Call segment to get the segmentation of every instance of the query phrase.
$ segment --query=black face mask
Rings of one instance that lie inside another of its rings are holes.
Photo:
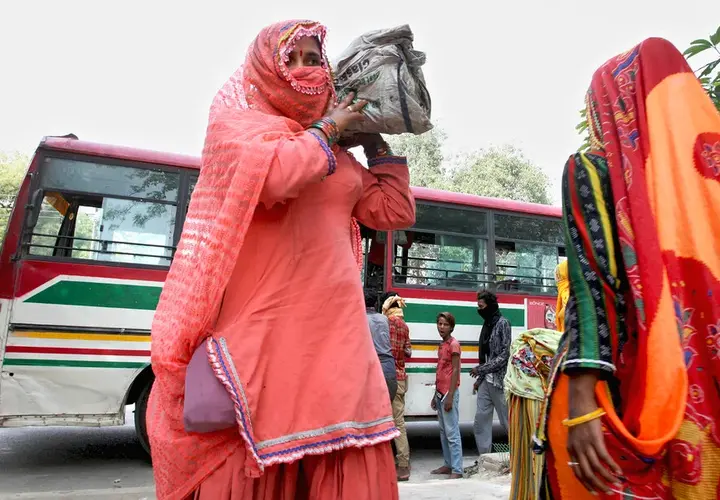
[[[499,310],[499,306],[496,304],[489,304],[483,309],[477,308],[478,314],[486,321],[494,316],[497,311]]]

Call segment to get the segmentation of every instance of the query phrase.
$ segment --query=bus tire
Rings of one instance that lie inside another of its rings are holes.
[[[151,456],[150,449],[150,445],[147,432],[146,417],[148,402],[150,393],[154,379],[151,379],[141,391],[135,404],[134,419],[136,434],[141,445],[149,460]]]

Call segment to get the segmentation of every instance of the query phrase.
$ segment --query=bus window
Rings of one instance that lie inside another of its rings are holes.
[[[67,203],[60,193],[51,193],[45,193],[33,231],[32,240],[34,246],[33,251],[33,255],[52,256],[64,217],[67,210]]]
[[[487,283],[489,279],[487,257],[487,212],[418,203],[416,214],[416,224],[408,231],[394,233],[393,278],[395,284],[401,285],[473,290]]]
[[[371,229],[361,225],[363,260],[362,282],[365,288],[378,291],[382,291],[384,282],[384,269],[385,245],[388,233]]]
[[[44,195],[44,201],[35,224],[27,238],[26,253],[30,255],[150,265],[168,266],[172,256],[180,172],[157,169],[145,169],[58,158],[45,158],[40,174],[40,187]]]
[[[522,291],[532,293],[555,293],[555,269],[564,253],[564,240],[561,220],[504,214],[494,214],[495,250],[496,282],[498,291]]]

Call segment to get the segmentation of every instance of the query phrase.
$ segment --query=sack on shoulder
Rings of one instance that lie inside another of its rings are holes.
[[[391,134],[401,134],[406,133],[421,134],[432,129],[431,116],[431,102],[421,67],[425,64],[426,57],[424,53],[413,49],[414,36],[408,24],[393,28],[371,31],[355,39],[337,59],[334,65],[336,78],[335,85],[339,99],[343,99],[349,92],[355,92],[357,99],[367,100],[369,104],[364,108],[365,120],[353,124],[345,130],[343,137],[357,132]]]

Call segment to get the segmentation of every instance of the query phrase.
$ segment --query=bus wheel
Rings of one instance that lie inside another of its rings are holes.
[[[147,433],[146,416],[149,397],[154,378],[143,388],[135,404],[134,419],[136,434],[144,451],[146,452],[148,460],[150,457],[150,445]]]

